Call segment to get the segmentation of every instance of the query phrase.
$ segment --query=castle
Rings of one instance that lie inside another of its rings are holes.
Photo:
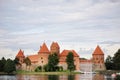
[[[30,59],[31,63],[30,69],[33,71],[34,71],[36,67],[41,66],[43,66],[47,64],[48,62],[48,58],[50,54],[57,53],[57,54],[59,57],[59,61],[58,66],[62,66],[65,71],[67,68],[66,57],[70,51],[71,53],[72,51],[74,58],[74,63],[76,72],[77,71],[89,72],[99,70],[105,70],[104,59],[104,54],[100,47],[98,45],[96,48],[93,52],[92,54],[92,58],[90,60],[82,59],[79,57],[78,53],[74,50],[63,50],[60,54],[60,47],[57,42],[52,42],[51,46],[50,47],[50,51],[48,48],[46,44],[47,43],[43,43],[42,47],[41,45],[40,48],[37,54],[26,56]],[[26,70],[25,66],[24,62],[23,62],[25,58],[24,53],[25,52],[20,49],[17,55],[16,54],[16,58],[18,58],[21,65],[18,67],[24,70],[25,68]]]

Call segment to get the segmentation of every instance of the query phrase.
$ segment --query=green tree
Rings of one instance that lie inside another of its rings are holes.
[[[3,56],[2,59],[0,61],[0,72],[4,72],[4,67],[6,63],[6,60]]]
[[[120,70],[120,49],[118,49],[118,50],[114,55],[113,60],[114,65],[115,63],[115,70]]]
[[[7,74],[14,72],[12,71],[16,71],[14,60],[13,62],[11,59],[7,59],[6,63],[4,67],[4,72],[9,73]]]
[[[47,72],[49,71],[49,67],[47,63],[46,65],[43,66],[44,71]]]
[[[70,70],[71,71],[75,69],[74,61],[74,57],[72,52],[69,52],[66,59],[67,64],[68,68],[67,66],[68,70]]]
[[[42,66],[38,66],[35,70],[35,72],[41,72],[42,70]]]
[[[56,70],[57,66],[58,62],[59,64],[59,58],[57,54],[55,53],[50,55],[49,54],[48,61],[48,67],[49,71],[56,71],[57,69]]]
[[[24,62],[26,65],[26,69],[27,71],[27,66],[28,66],[30,70],[31,62],[30,60],[27,56],[24,60]]]
[[[18,58],[15,58],[14,61],[16,65],[21,63],[18,62],[20,61],[19,60]]]
[[[105,63],[107,71],[108,70],[113,70],[114,68],[113,58],[109,55],[108,54],[108,58],[107,56]]]

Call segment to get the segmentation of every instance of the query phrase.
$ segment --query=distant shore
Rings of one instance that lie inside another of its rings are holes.
[[[17,71],[12,73],[7,74],[9,73],[0,72],[0,75],[10,75],[23,74],[33,74],[37,75],[35,74],[46,75],[58,75],[67,74],[65,75],[72,74],[82,74],[79,72],[70,72],[66,71],[60,72],[40,72],[28,71]]]
[[[113,74],[114,73],[120,73],[120,70],[107,70],[103,71],[99,71],[100,74],[109,75]]]
[[[10,74],[4,72],[0,72],[0,75],[10,75],[23,74],[33,74],[37,75],[35,74],[46,75],[59,75],[66,74],[64,75],[75,74],[83,74],[81,72],[77,72],[71,71],[73,72],[68,71],[54,72],[39,72],[29,71],[25,71],[19,70],[21,71],[16,71],[12,73],[8,73]],[[106,70],[104,71],[97,71],[97,73],[106,75],[110,75],[114,73],[120,73],[120,71],[118,70]]]

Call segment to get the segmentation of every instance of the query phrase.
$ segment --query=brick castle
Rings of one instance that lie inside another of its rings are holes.
[[[98,45],[96,48],[93,52],[92,54],[92,58],[90,60],[82,59],[80,57],[76,51],[74,50],[63,50],[60,54],[60,47],[57,42],[52,42],[51,46],[50,47],[50,51],[48,48],[46,44],[47,43],[43,43],[42,47],[41,45],[40,48],[37,54],[26,56],[30,59],[31,63],[30,70],[33,71],[34,71],[36,67],[41,66],[43,66],[47,64],[48,62],[48,57],[50,54],[57,53],[59,56],[59,62],[58,66],[62,66],[64,70],[67,70],[66,56],[67,56],[69,52],[72,52],[74,57],[74,61],[75,69],[76,71],[89,72],[99,70],[105,70],[104,59],[104,54],[100,47]],[[25,58],[24,53],[25,52],[20,49],[17,55],[16,54],[16,58],[18,58],[21,65],[17,66],[17,68],[24,70],[26,69],[25,63],[23,63],[23,62]]]

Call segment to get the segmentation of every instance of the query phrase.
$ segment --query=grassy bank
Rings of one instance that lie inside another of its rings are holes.
[[[15,72],[17,73],[15,74],[35,74],[48,75],[55,75],[68,74],[80,74],[80,72],[72,72],[68,71],[56,72],[39,72],[27,71],[20,70]]]
[[[0,71],[0,75],[15,75],[17,73],[15,72],[9,73],[1,72]]]

